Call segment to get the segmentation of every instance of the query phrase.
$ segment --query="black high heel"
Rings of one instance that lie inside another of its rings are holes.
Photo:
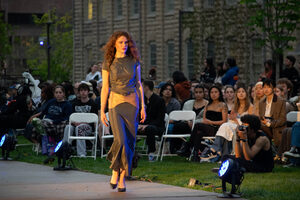
[[[118,184],[114,184],[110,183],[110,185],[112,189],[116,189],[117,185]]]
[[[110,182],[110,185],[112,189],[116,189],[118,182],[119,177],[120,173],[120,171],[118,172],[118,176],[117,183],[115,184],[114,184]]]
[[[126,192],[126,187],[124,188],[118,188],[118,192]]]

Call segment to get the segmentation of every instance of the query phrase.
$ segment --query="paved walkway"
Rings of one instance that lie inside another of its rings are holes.
[[[0,161],[0,199],[26,199],[30,200],[39,199],[73,199],[71,200],[80,199],[80,200],[87,199],[152,199],[175,200],[183,199],[187,200],[191,199],[210,200],[218,199],[216,193],[208,192],[161,184],[138,181],[127,181],[127,193],[118,193],[117,190],[112,190],[109,185],[110,176],[90,173],[72,170],[70,171],[54,171],[51,167],[14,161]]]

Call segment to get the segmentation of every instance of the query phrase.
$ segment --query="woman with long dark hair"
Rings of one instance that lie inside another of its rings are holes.
[[[103,124],[108,126],[108,121],[105,114],[106,105],[108,100],[109,119],[112,130],[114,136],[114,140],[109,152],[107,158],[111,162],[112,176],[110,182],[112,189],[118,188],[118,192],[126,192],[125,180],[125,176],[129,176],[132,168],[132,160],[134,152],[136,139],[136,134],[138,125],[139,103],[142,106],[140,113],[141,118],[140,122],[144,122],[146,115],[144,104],[144,95],[141,83],[139,55],[135,42],[129,33],[122,31],[116,31],[110,38],[104,47],[104,62],[102,72],[101,110],[100,117]],[[141,98],[141,103],[138,102]]]
[[[234,106],[229,116],[229,121],[221,125],[216,134],[216,138],[211,148],[203,154],[201,155],[201,159],[203,158],[207,158],[212,159],[209,161],[219,161],[221,158],[221,156],[227,155],[231,153],[235,144],[236,129],[238,125],[241,125],[241,117],[244,115],[253,113],[253,106],[250,102],[249,96],[247,92],[247,90],[245,86],[241,84],[240,83],[237,87],[235,94]],[[230,143],[231,142],[234,144],[230,145]],[[213,154],[211,155],[208,154]]]
[[[227,122],[228,112],[227,106],[224,102],[221,90],[220,88],[214,85],[209,89],[209,99],[208,103],[204,109],[203,120],[201,123],[197,123],[194,128],[192,132],[190,140],[190,144],[194,149],[194,153],[192,159],[192,161],[199,162],[200,160],[199,153],[203,151],[205,147],[201,143],[203,136],[215,136],[216,133],[220,125],[226,122]]]

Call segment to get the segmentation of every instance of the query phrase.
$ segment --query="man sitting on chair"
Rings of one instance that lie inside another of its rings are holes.
[[[163,99],[159,96],[153,92],[154,85],[152,81],[144,81],[143,84],[144,93],[145,97],[146,111],[146,119],[144,123],[138,125],[138,134],[141,135],[146,135],[146,142],[148,146],[148,149],[149,161],[153,161],[154,159],[153,154],[156,150],[155,145],[155,137],[156,135],[161,136],[164,130],[164,126],[165,122],[164,123],[165,111],[165,104]]]
[[[78,87],[78,91],[80,98],[81,99],[75,99],[72,103],[73,114],[74,113],[93,113],[97,114],[98,110],[97,111],[97,106],[93,100],[88,97],[89,93],[90,90],[88,85],[87,84],[83,82]],[[67,125],[64,131],[64,141],[68,141],[68,136],[69,128],[72,135],[74,131],[75,128],[75,132],[76,136],[84,136],[92,134],[93,128],[91,124],[81,123],[73,123],[71,126]],[[86,155],[86,145],[85,140],[76,140],[77,144],[77,155],[81,157],[85,157]]]

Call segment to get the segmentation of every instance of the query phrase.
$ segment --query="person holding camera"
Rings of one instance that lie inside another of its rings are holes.
[[[257,116],[253,115],[248,115],[248,114],[241,117],[242,125],[238,126],[237,131],[236,141],[235,148],[235,156],[237,160],[241,165],[241,166],[245,168],[247,172],[271,172],[274,167],[274,162],[272,152],[270,139],[260,130],[261,125],[260,120]]]

